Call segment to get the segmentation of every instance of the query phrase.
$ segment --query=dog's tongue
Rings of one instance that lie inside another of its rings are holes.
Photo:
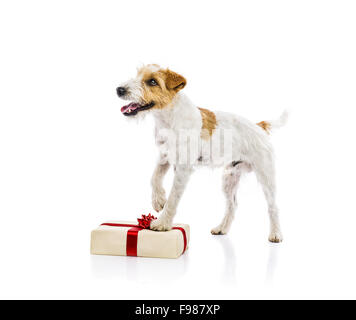
[[[128,113],[133,111],[139,108],[141,106],[137,103],[131,103],[127,105],[122,107],[121,110],[122,113]]]

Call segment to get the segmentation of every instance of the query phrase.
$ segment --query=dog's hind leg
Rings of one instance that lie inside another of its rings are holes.
[[[240,180],[242,174],[245,169],[248,168],[244,163],[238,162],[234,162],[228,166],[224,169],[223,180],[223,190],[226,200],[226,210],[225,215],[221,223],[215,228],[210,231],[214,235],[219,235],[226,234],[229,230],[234,217],[237,206],[236,193]]]
[[[254,170],[257,178],[261,185],[267,202],[270,221],[270,230],[269,241],[276,243],[282,242],[283,238],[280,226],[279,217],[279,211],[275,201],[276,195],[276,190],[275,175],[274,162],[272,157],[266,156],[264,158],[263,164],[258,167],[254,166]]]

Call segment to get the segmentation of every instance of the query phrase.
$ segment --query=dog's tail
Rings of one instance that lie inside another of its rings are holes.
[[[277,129],[285,125],[287,122],[289,116],[289,112],[286,110],[285,110],[278,119],[266,121],[262,121],[256,124],[259,126],[268,133],[270,133],[272,130]]]

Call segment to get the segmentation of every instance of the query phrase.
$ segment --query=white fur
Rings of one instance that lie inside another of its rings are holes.
[[[269,240],[273,242],[282,242],[282,234],[279,222],[278,210],[275,199],[276,193],[274,160],[273,149],[267,133],[259,126],[243,118],[230,113],[216,112],[217,127],[210,139],[221,138],[217,135],[225,130],[231,135],[232,150],[230,155],[223,154],[221,163],[216,163],[208,154],[204,154],[204,147],[210,145],[212,141],[201,138],[202,118],[199,110],[184,93],[178,92],[170,105],[162,109],[152,109],[141,113],[152,113],[155,120],[155,131],[156,143],[159,149],[159,158],[151,180],[152,188],[152,207],[157,211],[163,210],[159,218],[151,223],[151,229],[161,231],[171,229],[174,217],[176,213],[178,204],[182,196],[190,176],[197,166],[208,166],[213,167],[224,166],[223,183],[223,190],[226,200],[226,208],[225,215],[222,221],[216,228],[212,229],[212,234],[226,234],[229,230],[237,207],[236,194],[241,175],[253,170],[262,186],[267,201],[270,220],[270,233]],[[187,141],[175,140],[167,137],[167,131],[177,137],[187,130],[195,132],[199,145],[198,153],[201,158],[193,163],[180,163],[177,159],[177,155],[180,156],[180,150],[184,150],[187,146]],[[174,166],[175,174],[172,188],[167,200],[162,185],[162,181],[171,164]],[[132,93],[129,99],[139,102],[141,91],[138,84],[141,79],[135,79],[125,83]],[[269,121],[273,129],[283,126],[287,119],[287,113],[283,113],[281,117],[274,121]],[[240,161],[237,165],[233,166],[232,161]],[[217,152],[212,148],[211,153]]]
[[[289,113],[286,109],[279,118],[274,120],[269,120],[268,122],[270,123],[272,130],[275,129],[279,128],[283,126],[287,123],[289,115]]]

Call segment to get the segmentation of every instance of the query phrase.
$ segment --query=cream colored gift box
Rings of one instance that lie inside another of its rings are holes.
[[[190,230],[189,225],[183,224],[174,224],[172,228],[181,228],[163,232],[154,231],[147,229],[142,229],[137,232],[137,256],[142,257],[171,258],[177,258],[183,254],[188,248],[190,236]],[[91,254],[100,255],[113,255],[126,256],[128,252],[128,234],[138,223],[115,221],[104,223],[112,225],[101,225],[91,233]],[[124,225],[126,226],[111,226],[113,225]]]

